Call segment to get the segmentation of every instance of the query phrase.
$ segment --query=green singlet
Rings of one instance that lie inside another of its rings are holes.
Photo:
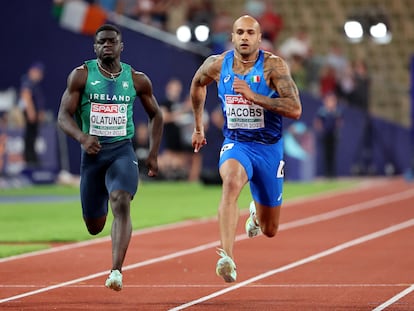
[[[76,119],[82,131],[91,135],[98,136],[100,143],[111,143],[132,138],[134,134],[133,109],[136,93],[132,79],[131,66],[121,62],[122,73],[114,79],[103,76],[98,67],[97,60],[90,60],[85,62],[88,70],[88,75],[84,91],[82,95],[81,102],[76,112]]]

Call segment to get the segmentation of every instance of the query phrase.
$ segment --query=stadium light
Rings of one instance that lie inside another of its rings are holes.
[[[183,26],[178,27],[176,31],[176,35],[178,40],[181,42],[189,42],[191,39],[191,31],[190,27],[186,25],[181,25]]]
[[[198,42],[204,42],[208,40],[210,30],[208,26],[204,25],[197,25],[194,30],[194,34]]]
[[[200,24],[195,26],[191,25],[183,25],[177,28],[176,33],[177,38],[180,42],[184,42],[195,41],[202,43],[206,42],[209,38],[210,33],[210,29],[207,25],[203,24]]]
[[[344,28],[345,34],[349,41],[354,43],[361,42],[365,38],[367,38],[378,44],[385,44],[390,42],[392,38],[387,16],[385,12],[381,8],[367,7],[364,9],[359,9],[349,16],[348,20],[344,24]]]
[[[378,23],[374,25],[371,25],[370,30],[370,34],[374,42],[378,43],[379,44],[385,44],[390,42],[392,37],[390,32],[389,32],[387,27],[385,23],[381,22]]]
[[[353,41],[354,42],[359,42],[362,40],[364,33],[363,28],[360,22],[353,20],[349,20],[351,21],[347,21],[344,26],[345,33],[349,40]]]

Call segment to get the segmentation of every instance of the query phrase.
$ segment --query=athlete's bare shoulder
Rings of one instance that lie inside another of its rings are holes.
[[[132,78],[136,90],[138,94],[144,92],[152,92],[152,85],[151,81],[147,75],[143,72],[135,70],[136,69],[131,68]]]
[[[280,70],[284,71],[287,70],[289,71],[289,66],[288,68],[287,64],[283,58],[272,53],[264,51],[265,55],[264,53],[265,58],[264,61],[264,65],[265,69]]]
[[[289,67],[284,59],[276,55],[269,52],[265,52],[264,67],[264,72],[265,78],[269,85],[271,85],[272,81],[274,84],[276,80],[281,79],[286,79],[290,78],[291,73]]]
[[[298,103],[300,103],[298,90],[296,85],[291,75],[290,70],[288,65],[284,59],[278,56],[271,53],[265,53],[264,70],[264,74],[268,85],[273,89],[279,92],[280,97],[286,98],[290,98],[294,99]]]
[[[225,51],[224,53],[211,55],[208,57],[206,59],[197,71],[195,75],[195,80],[199,82],[201,85],[205,85],[209,84],[212,80],[218,81],[220,77],[220,73],[223,60],[226,53]]]
[[[132,75],[133,79],[149,79],[147,75],[144,72],[135,70],[136,69],[131,68]]]
[[[87,68],[86,64],[81,64],[83,65],[80,65],[73,69],[76,71],[88,70],[87,69]]]
[[[208,56],[203,65],[203,66],[212,67],[221,67],[222,62],[226,53],[225,51],[224,53],[220,54],[216,54]]]
[[[83,64],[73,69],[71,73],[69,74],[68,79],[68,87],[74,89],[80,89],[84,87],[86,83],[88,72],[87,68],[85,64]]]

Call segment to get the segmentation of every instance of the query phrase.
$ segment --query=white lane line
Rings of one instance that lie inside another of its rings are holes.
[[[385,185],[389,184],[390,181],[387,179],[381,179],[377,180],[369,180],[361,182],[355,180],[356,185],[351,188],[341,189],[337,189],[326,191],[317,195],[307,195],[295,198],[288,199],[286,203],[283,203],[283,208],[290,207],[288,208],[295,207],[302,207],[301,203],[307,203],[316,201],[320,200],[324,200],[341,195],[355,195],[360,192],[363,192],[371,188],[376,187],[376,189]]]
[[[96,274],[88,275],[88,276],[76,279],[61,283],[59,283],[55,285],[42,288],[32,291],[20,294],[2,299],[0,299],[0,304],[3,303],[14,300],[38,294],[70,285],[80,282],[86,281],[93,278],[98,277],[100,277],[106,274],[107,274],[107,272],[105,273],[101,272]]]
[[[383,310],[399,300],[413,291],[414,291],[414,284],[412,285],[396,295],[391,298],[379,306],[372,310],[375,311],[379,311]]]
[[[303,225],[312,223],[331,219],[361,211],[370,209],[378,206],[385,205],[398,201],[408,199],[414,196],[414,189],[410,189],[396,194],[393,194],[368,201],[351,205],[328,212],[312,216],[287,223],[279,225],[279,229],[287,229],[293,227],[298,227]]]
[[[95,238],[90,240],[59,246],[44,250],[35,251],[28,253],[6,257],[7,258],[0,258],[0,263],[27,258],[69,250],[88,246],[110,241],[111,239],[109,235],[101,238]],[[365,190],[365,189],[370,187],[375,182],[379,185],[385,184],[384,180],[377,181],[367,182],[360,185],[361,187],[342,190],[335,190],[308,197],[307,196],[290,200],[282,206],[285,208],[299,206],[303,202],[317,201],[327,199],[341,194],[352,193]],[[144,229],[134,230],[132,236],[147,234],[164,231],[165,230],[176,229],[208,222],[212,221],[216,221],[216,217],[184,221],[177,223],[162,225]]]
[[[378,206],[384,205],[384,201],[389,207],[389,203],[402,200],[414,196],[414,190],[410,190],[384,197],[381,199],[373,199],[374,203],[370,203],[371,201],[356,204],[337,210],[337,216],[332,212],[325,213],[280,225],[279,230],[280,231],[291,229],[329,219],[360,211]],[[150,259],[123,267],[124,272],[125,271],[153,264],[183,256],[203,251],[220,245],[219,240],[194,247],[162,256]],[[89,280],[94,278],[101,277],[108,274],[108,271],[103,271],[80,278],[61,283],[34,291],[32,291],[9,297],[0,300],[0,304],[5,302],[14,300],[52,290],[62,287]],[[236,236],[236,241],[239,241],[247,239],[246,233]]]
[[[274,275],[297,267],[344,250],[348,248],[352,247],[389,234],[414,226],[414,218],[404,222],[378,231],[341,244],[321,252],[273,270],[271,270],[246,280],[224,289],[215,292],[211,294],[170,309],[168,311],[179,311],[222,295],[252,283]]]
[[[53,253],[84,247],[97,244],[104,242],[111,242],[111,238],[110,235],[103,237],[99,238],[95,238],[90,240],[54,247],[49,249],[31,252],[29,253],[12,256],[0,259],[0,264],[4,262],[21,259]],[[212,220],[200,219],[196,220],[192,220],[184,221],[177,223],[162,225],[149,228],[141,229],[133,231],[132,236],[141,236],[145,234],[155,233],[160,232],[164,230],[176,229],[183,228],[188,226],[197,225],[204,222],[210,221]]]
[[[219,245],[219,241],[215,241],[209,243],[192,248],[176,252],[166,255],[154,258],[133,264],[123,267],[123,271],[125,271],[165,261],[179,257],[199,252]],[[2,299],[0,299],[0,304],[6,302],[42,293],[48,291],[71,285],[107,275],[109,271],[103,271],[83,277],[56,284],[55,285],[24,293]]]
[[[249,284],[244,287],[251,288],[376,288],[393,287],[391,288],[400,287],[406,287],[412,285],[407,283],[385,284],[336,284],[324,283],[322,284]],[[150,284],[132,284],[124,285],[123,288],[194,288],[226,288],[229,286],[227,284],[222,282],[219,284]],[[8,284],[9,285],[0,285],[0,288],[41,288],[48,285],[34,285],[16,284],[12,285]],[[75,285],[66,286],[65,288],[102,288],[102,284],[79,284]]]

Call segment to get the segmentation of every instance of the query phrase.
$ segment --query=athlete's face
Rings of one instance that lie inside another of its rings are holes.
[[[235,21],[233,26],[232,41],[234,45],[235,49],[240,55],[245,56],[251,55],[257,51],[259,47],[261,40],[261,34],[260,27],[258,23],[254,18],[247,16],[243,16]]]
[[[98,59],[100,59],[104,62],[112,61],[120,57],[120,54],[123,49],[123,44],[120,37],[115,31],[109,30],[105,30],[100,32],[96,35],[95,40],[94,49]]]

